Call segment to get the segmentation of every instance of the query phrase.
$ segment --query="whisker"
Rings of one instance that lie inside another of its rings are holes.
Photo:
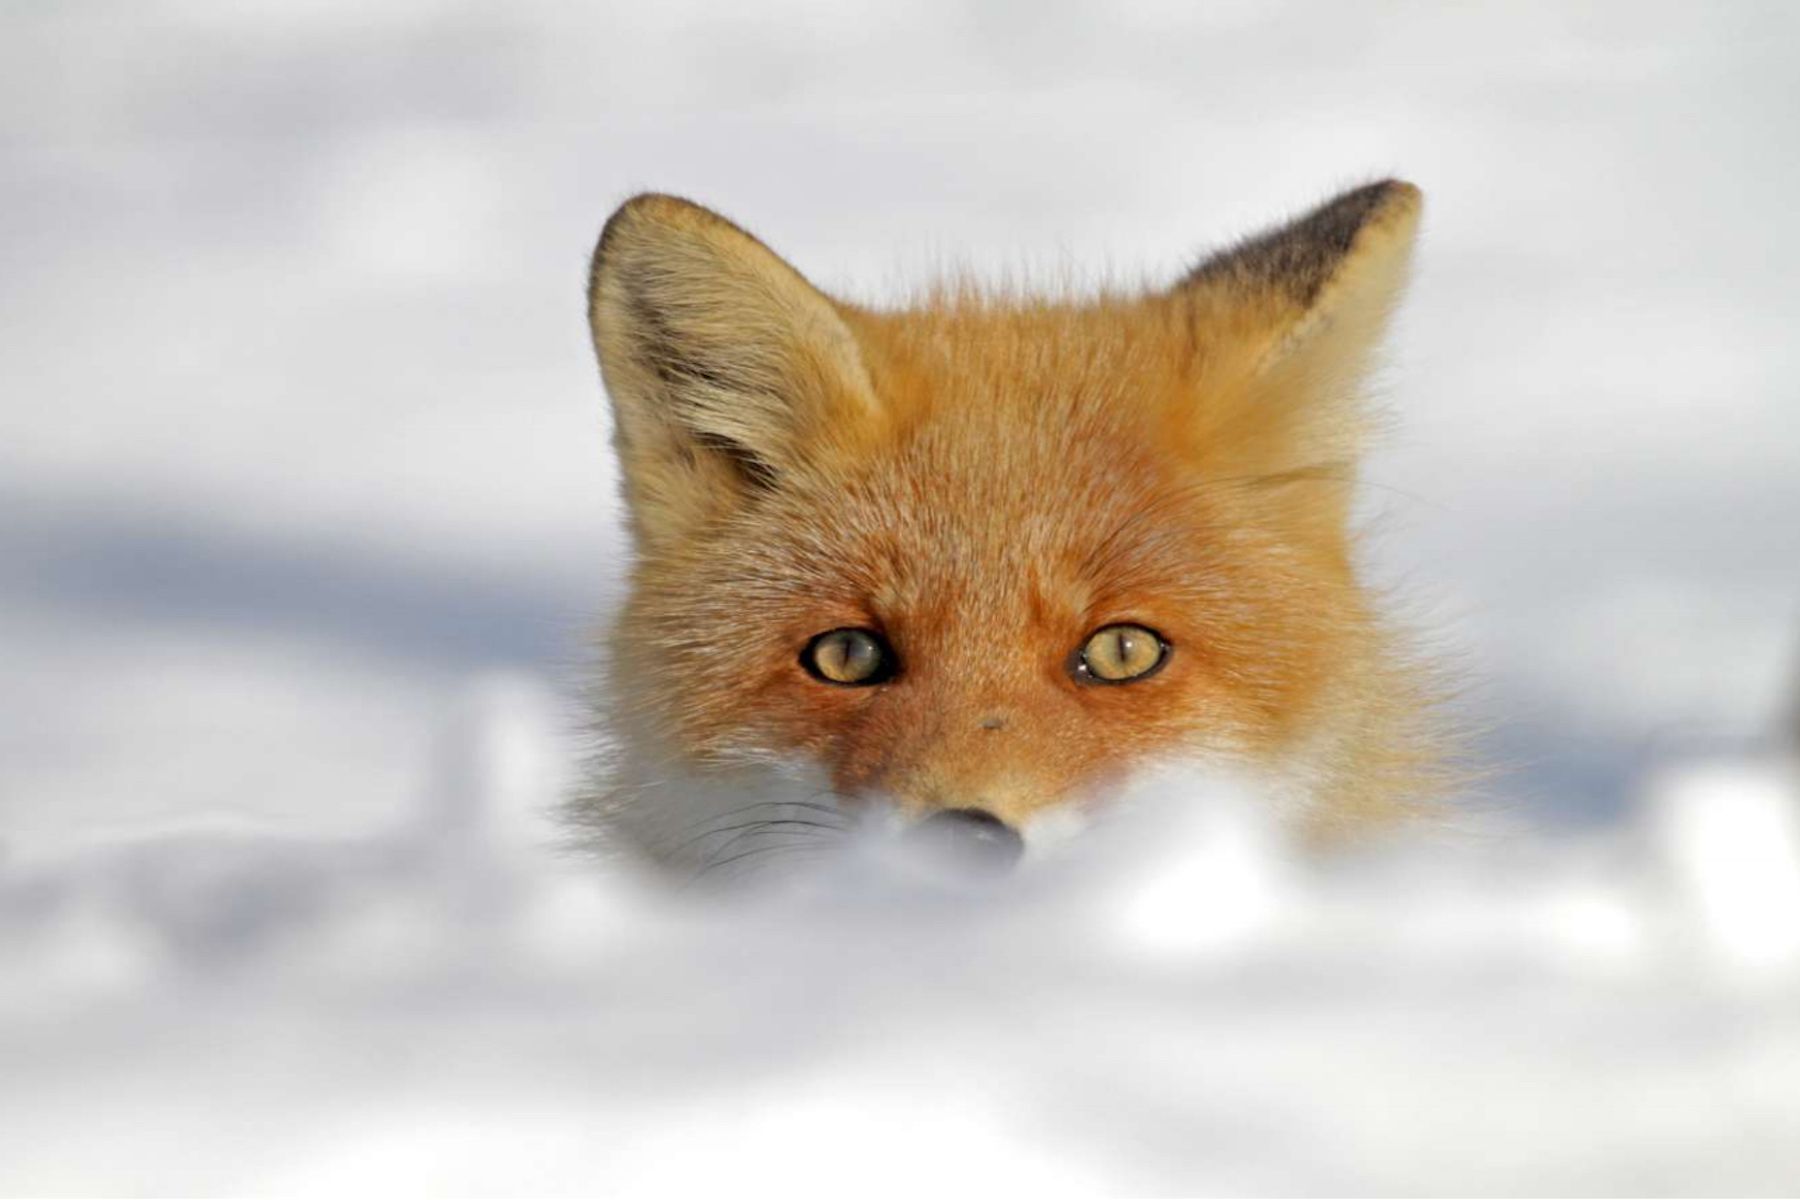
[[[758,822],[742,826],[742,830],[713,848],[709,858],[725,853],[732,847],[761,835],[778,832],[810,841],[817,841],[822,833],[828,832],[840,836],[846,832],[848,827],[833,826],[807,822]],[[773,827],[778,824],[795,826],[799,828],[777,829]],[[816,831],[809,834],[802,834],[802,829]]]
[[[757,846],[723,859],[710,862],[692,874],[682,886],[691,887],[723,868],[755,858],[781,852],[792,854],[801,854],[806,851],[819,852],[815,840],[811,843],[805,840],[794,842]]]
[[[841,817],[848,816],[837,806],[817,803],[811,800],[786,799],[757,802],[736,807],[721,813],[709,813],[686,824],[678,832],[688,832],[716,822],[744,816],[759,809],[777,807],[819,812]],[[824,795],[822,791],[813,795]]]
[[[848,822],[836,825],[825,822],[800,818],[767,818],[738,823],[717,828],[707,829],[677,844],[674,849],[685,849],[695,843],[716,835],[745,830],[771,829],[777,827],[791,827],[848,830],[852,825]]]

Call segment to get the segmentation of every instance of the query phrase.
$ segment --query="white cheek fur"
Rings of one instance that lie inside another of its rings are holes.
[[[858,857],[891,841],[909,824],[895,804],[877,792],[842,805],[822,767],[804,758],[748,751],[703,768],[639,730],[617,730],[604,789],[583,803],[603,844],[625,851],[620,857],[649,860],[680,878],[717,873],[774,876],[831,858]],[[1020,828],[1027,864],[1066,861],[1122,828],[1169,819],[1168,798],[1255,794],[1262,817],[1283,825],[1303,819],[1311,807],[1315,773],[1303,753],[1287,764],[1246,765],[1243,757],[1218,747],[1145,763],[1121,782],[1037,811]]]

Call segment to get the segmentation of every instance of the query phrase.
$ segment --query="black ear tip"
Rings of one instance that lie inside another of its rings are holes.
[[[1303,308],[1311,305],[1357,246],[1359,236],[1366,230],[1406,222],[1416,215],[1422,203],[1422,191],[1410,182],[1388,177],[1343,192],[1286,223],[1253,236],[1206,258],[1183,278],[1182,286],[1225,284],[1284,293]]]
[[[1318,212],[1344,210],[1354,215],[1360,223],[1386,212],[1401,212],[1417,210],[1423,203],[1423,192],[1418,186],[1408,181],[1390,177],[1359,186],[1343,193],[1321,206]]]
[[[1366,184],[1344,192],[1318,206],[1287,226],[1283,231],[1329,247],[1341,253],[1348,252],[1355,237],[1363,228],[1392,216],[1416,211],[1422,202],[1422,191],[1410,182],[1390,178]]]
[[[1390,201],[1406,199],[1417,199],[1423,196],[1422,190],[1412,182],[1395,177],[1386,177],[1357,186],[1341,194],[1343,198],[1367,194],[1371,194],[1381,201]]]

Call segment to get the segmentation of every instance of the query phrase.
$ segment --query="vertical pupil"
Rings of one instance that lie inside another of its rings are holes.
[[[843,644],[844,670],[847,675],[858,678],[866,673],[866,668],[872,656],[872,645],[867,638],[854,634],[846,634]]]
[[[1148,674],[1161,665],[1166,653],[1166,646],[1156,632],[1143,626],[1122,623],[1106,626],[1095,631],[1081,649],[1079,660],[1069,668],[1077,674],[1112,682],[1133,680]]]
[[[801,663],[809,673],[824,680],[847,685],[885,682],[894,672],[894,665],[889,661],[890,653],[878,635],[855,629],[839,629],[820,635],[802,652]]]
[[[855,682],[870,676],[876,667],[879,651],[873,639],[851,630],[833,637],[821,646],[821,665],[827,674],[844,682]]]

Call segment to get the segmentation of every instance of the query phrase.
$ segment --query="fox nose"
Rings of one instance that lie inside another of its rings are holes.
[[[1024,848],[1023,839],[1014,828],[991,813],[978,808],[958,808],[939,811],[915,826],[914,835],[932,850],[960,868],[991,875],[1000,875],[1011,869],[1021,856]]]

